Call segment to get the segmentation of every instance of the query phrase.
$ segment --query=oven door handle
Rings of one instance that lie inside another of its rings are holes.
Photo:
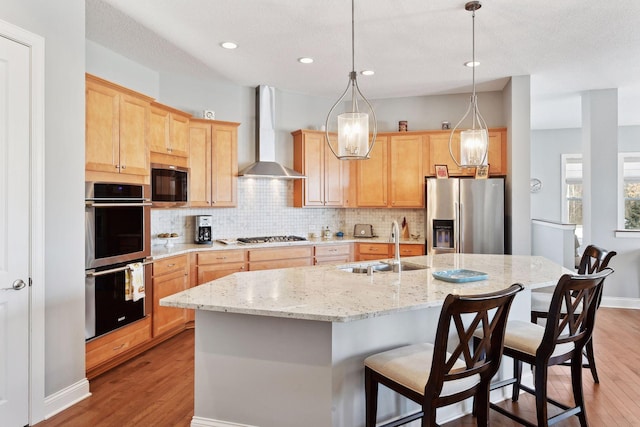
[[[127,270],[130,268],[127,266],[121,266],[123,267],[119,267],[100,271],[90,270],[86,272],[86,277],[96,277],[104,275]],[[153,261],[146,261],[141,263],[143,266],[148,265],[153,263]]]
[[[139,207],[152,206],[152,202],[141,202],[119,203],[103,203],[92,201],[86,201],[86,207]]]

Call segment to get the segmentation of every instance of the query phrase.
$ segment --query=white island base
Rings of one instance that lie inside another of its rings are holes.
[[[195,344],[195,408],[191,427],[363,427],[365,414],[363,361],[368,355],[403,345],[420,342],[433,342],[440,308],[436,307],[401,312],[349,322],[328,322],[197,310]],[[417,406],[381,386],[379,393],[379,419],[408,412]],[[472,411],[469,401],[464,404],[455,405],[437,410],[439,423]],[[528,320],[530,291],[526,290],[515,299],[512,309],[512,318],[519,317]]]

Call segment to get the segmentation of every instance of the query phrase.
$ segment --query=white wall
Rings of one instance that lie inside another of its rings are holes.
[[[3,0],[1,19],[45,37],[45,213],[46,217],[45,234],[45,395],[50,395],[85,378],[84,313],[84,216],[82,207],[84,203],[84,124],[85,20],[83,0],[71,0],[63,2],[52,2],[44,0]]]
[[[540,178],[543,182],[543,190],[531,196],[531,217],[561,222],[561,154],[582,154],[582,129],[532,130],[531,161],[531,176]],[[593,241],[584,244],[593,243],[618,253],[610,265],[616,272],[608,278],[604,293],[603,305],[632,306],[640,306],[640,269],[640,238],[616,238],[614,234],[617,205],[608,201],[605,209],[594,213],[592,220],[593,227],[598,229]],[[640,126],[617,127],[618,151],[625,152],[640,152]],[[594,189],[591,195],[591,203],[604,206],[603,194],[615,194],[616,188]],[[601,171],[610,175],[610,186],[618,184],[611,184],[617,173],[617,167],[601,168]],[[609,151],[617,148],[609,146]]]

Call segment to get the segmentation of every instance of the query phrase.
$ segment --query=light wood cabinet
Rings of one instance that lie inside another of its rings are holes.
[[[102,365],[118,357],[147,342],[151,339],[151,316],[146,316],[145,318],[120,328],[112,332],[92,340],[86,343],[86,359],[85,368],[88,373],[98,369]],[[96,375],[109,368],[104,368],[95,374]],[[87,374],[88,377],[93,377],[94,375]]]
[[[475,176],[475,168],[460,168],[451,157],[449,147],[450,131],[432,131],[428,133],[428,155],[427,159],[428,169],[425,170],[425,175],[435,176],[435,169],[434,165],[438,164],[447,165],[450,176]],[[494,129],[489,129],[489,144],[487,156],[489,165],[489,175],[506,175],[507,171],[506,152],[506,128],[496,128]],[[452,142],[452,151],[459,160],[460,140],[459,133],[456,133]]]
[[[400,257],[416,256],[420,256],[425,254],[425,249],[424,244],[400,244]],[[390,256],[395,256],[395,245],[391,244],[390,252]]]
[[[153,263],[153,276],[152,280],[153,294],[153,336],[155,337],[175,330],[184,328],[187,320],[187,310],[173,307],[168,307],[160,306],[160,299],[187,289],[189,286],[189,268],[188,257],[186,254],[173,257],[161,259]]]
[[[355,261],[363,261],[385,259],[395,257],[395,244],[391,243],[356,243],[355,256]],[[404,244],[400,243],[400,257],[424,255],[425,251],[424,245],[418,244]]]
[[[314,246],[314,265],[318,265],[343,262],[349,262],[352,260],[353,244],[349,243],[338,243],[334,244],[327,244]]]
[[[153,154],[156,154],[179,157],[188,157],[189,153],[189,114],[159,103],[153,102],[150,109],[150,150],[152,154],[152,162],[166,163],[161,156],[155,161]]]
[[[313,246],[306,246],[281,247],[258,249],[249,249],[248,253],[249,271],[294,267],[313,265]]]
[[[424,192],[423,150],[425,137],[421,134],[409,134],[405,135],[394,135],[390,137],[389,152],[390,166],[389,179],[390,207],[401,208],[417,208],[424,207]]]
[[[342,207],[349,203],[347,189],[349,181],[350,162],[337,159],[328,146],[324,132],[307,130],[299,130],[292,133],[294,140],[294,170],[304,174],[307,178],[294,181],[294,207]]]
[[[424,206],[424,183],[423,160],[424,135],[416,133],[411,134],[394,134],[385,136],[379,135],[377,138],[369,160],[359,161],[357,165],[358,170],[357,181],[357,207],[368,207],[419,208]]]
[[[149,141],[148,143],[150,104],[152,99],[93,76],[86,74],[86,120],[85,168],[87,172],[86,180],[99,180],[113,174],[123,175],[112,179],[120,182],[127,181],[127,176],[134,177],[145,177],[147,183],[150,172]],[[133,178],[131,182],[141,182]]]
[[[246,254],[244,250],[222,250],[220,251],[199,252],[197,255],[197,284],[200,285],[236,272],[246,271]]]
[[[189,204],[192,207],[235,207],[237,203],[237,179],[238,173],[237,150],[237,130],[239,123],[192,119],[189,126],[190,162]]]
[[[360,160],[356,162],[357,178],[356,176],[357,189],[356,202],[358,207],[388,207],[388,137],[378,135],[368,160]]]

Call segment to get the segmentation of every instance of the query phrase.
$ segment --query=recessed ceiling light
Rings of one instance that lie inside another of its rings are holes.
[[[365,70],[361,71],[361,74],[365,76],[371,76],[375,74],[375,71],[371,70]]]
[[[307,57],[300,57],[302,58],[298,58],[298,62],[305,64],[309,64],[314,62],[313,58]]]
[[[463,64],[467,67],[471,67],[470,68],[476,67],[480,65],[480,62],[478,61],[472,62],[474,61],[468,61]]]
[[[228,42],[223,42],[219,45],[222,47],[226,49],[235,49],[239,46],[237,44],[233,42],[227,41]]]

